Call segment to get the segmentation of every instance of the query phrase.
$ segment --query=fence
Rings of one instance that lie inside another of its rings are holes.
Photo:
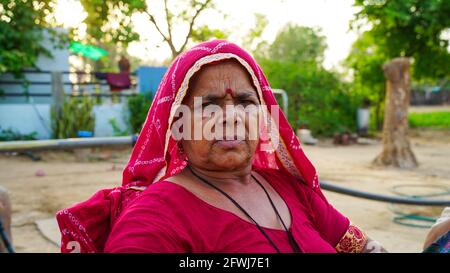
[[[450,104],[450,90],[440,89],[433,90],[433,89],[429,90],[425,90],[413,89],[411,93],[411,105],[439,105]]]
[[[134,78],[134,74],[131,74],[132,83],[131,85],[132,89],[118,92],[111,92],[108,83],[104,80],[98,80],[95,76],[95,72],[41,71],[34,71],[26,70],[24,73],[24,79],[14,79],[11,74],[7,75],[3,74],[0,78],[0,89],[4,91],[0,95],[0,128],[5,129],[10,128],[22,134],[28,134],[36,131],[38,139],[46,139],[51,137],[51,127],[50,110],[51,104],[58,109],[61,105],[65,96],[88,96],[97,98],[94,108],[94,114],[96,120],[94,134],[97,136],[112,136],[113,132],[109,120],[115,119],[119,128],[123,130],[127,128],[126,121],[127,119],[125,98],[131,96],[137,95],[136,86]]]
[[[96,72],[85,72],[79,71],[75,72],[63,71],[24,70],[23,72],[25,75],[24,79],[15,79],[3,76],[0,80],[0,87],[3,91],[0,95],[0,103],[22,103],[26,102],[47,103],[57,103],[61,100],[60,96],[76,96],[109,97],[116,97],[118,98],[136,95],[136,87],[135,74],[130,74],[132,81],[131,89],[127,91],[113,92],[109,91],[109,84],[104,80],[99,80],[95,78]],[[42,100],[36,99],[29,99],[32,98],[47,98]],[[69,86],[69,92],[66,92],[66,86]],[[67,76],[75,76],[72,80]],[[18,100],[10,99],[12,98],[23,98]],[[33,76],[37,74],[41,77]]]

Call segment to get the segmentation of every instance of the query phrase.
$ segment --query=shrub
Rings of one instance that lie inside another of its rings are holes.
[[[28,134],[22,134],[16,130],[12,129],[13,128],[3,129],[0,126],[0,141],[7,141],[26,140],[36,140],[37,138],[37,132],[34,131]]]
[[[128,98],[127,103],[128,108],[129,112],[129,121],[131,128],[132,133],[138,134],[140,131],[146,118],[149,109],[151,105],[152,99],[152,93],[148,92],[149,93],[139,93],[138,95],[134,96]]]
[[[450,129],[450,112],[427,112],[423,113],[409,113],[408,117],[408,121],[411,128],[426,127],[439,128],[446,129]]]
[[[260,63],[272,87],[284,89],[288,94],[289,101],[288,112],[288,118],[294,130],[304,126],[308,127],[315,135],[329,136],[339,132],[349,131],[351,132],[356,130],[356,110],[360,99],[354,95],[349,91],[349,86],[340,80],[337,74],[329,71],[313,63],[305,63],[301,64],[268,60],[262,60]]]
[[[77,137],[78,131],[87,131],[94,132],[95,120],[93,111],[94,99],[89,97],[72,97],[66,98],[61,107],[59,114],[53,106],[51,112],[53,136],[55,138],[68,138]]]

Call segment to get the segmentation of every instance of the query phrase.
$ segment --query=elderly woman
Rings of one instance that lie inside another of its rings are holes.
[[[113,189],[100,191],[89,200],[58,213],[57,218],[62,232],[62,252],[224,252],[228,253],[313,252],[367,252],[384,250],[379,244],[369,239],[363,232],[329,204],[320,189],[315,169],[305,155],[292,129],[278,107],[270,87],[260,68],[249,54],[234,44],[221,40],[215,40],[198,45],[176,58],[161,82],[138,140],[123,174],[123,186]],[[176,126],[183,133],[195,131],[200,123],[201,136],[176,138],[173,130]],[[222,114],[196,114],[196,110],[210,106],[223,110]],[[260,118],[263,111],[248,111],[243,109],[262,109],[268,113],[267,118]],[[242,126],[241,134],[226,129],[234,126]],[[208,135],[207,126],[223,133]],[[256,138],[249,137],[257,125]],[[178,110],[182,107],[189,110],[181,115]],[[174,125],[182,119],[181,127]]]

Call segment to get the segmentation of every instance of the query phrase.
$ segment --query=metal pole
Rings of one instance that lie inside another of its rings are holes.
[[[320,184],[322,189],[330,191],[355,197],[384,202],[409,205],[434,206],[450,206],[450,200],[427,200],[415,198],[400,197],[384,195],[376,194],[368,192],[360,191],[347,188],[331,184],[331,183],[320,181]]]
[[[287,119],[288,115],[288,97],[286,91],[282,89],[272,89],[273,93],[275,94],[279,94],[282,96],[283,112]]]
[[[131,136],[117,137],[106,137],[84,138],[55,139],[47,140],[18,141],[0,142],[0,153],[5,152],[21,152],[26,151],[49,150],[66,149],[89,148],[103,146],[131,145],[133,146],[137,139],[136,135]]]

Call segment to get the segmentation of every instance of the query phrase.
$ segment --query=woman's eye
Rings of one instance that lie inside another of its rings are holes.
[[[246,100],[241,103],[245,105],[255,104],[255,102],[251,100]]]

